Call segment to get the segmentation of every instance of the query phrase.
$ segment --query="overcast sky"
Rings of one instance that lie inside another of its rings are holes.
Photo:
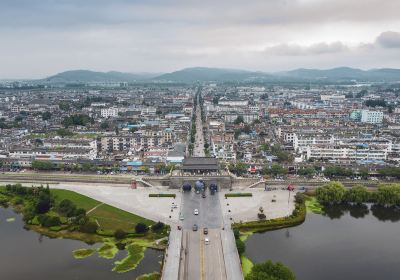
[[[13,78],[42,78],[65,70],[82,69],[105,71],[113,70],[128,72],[166,72],[188,67],[201,66],[244,69],[264,71],[278,71],[302,67],[311,68],[328,68],[340,66],[348,66],[366,69],[387,67],[400,68],[400,0],[183,0],[0,0],[0,79]]]

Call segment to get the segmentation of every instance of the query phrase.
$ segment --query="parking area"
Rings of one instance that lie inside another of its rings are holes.
[[[258,220],[259,207],[262,207],[267,219],[270,219],[282,217],[290,215],[294,209],[295,205],[294,200],[295,192],[290,192],[286,190],[280,190],[266,191],[263,189],[247,189],[240,192],[252,193],[252,197],[233,197],[225,198],[225,194],[230,192],[226,190],[222,190],[219,194],[221,203],[221,206],[224,217],[234,222]]]

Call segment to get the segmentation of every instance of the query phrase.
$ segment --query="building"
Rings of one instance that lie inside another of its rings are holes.
[[[116,117],[118,116],[118,112],[119,112],[118,108],[105,108],[101,109],[101,117],[106,118],[112,117]]]
[[[378,124],[382,123],[383,119],[383,112],[377,111],[362,110],[361,113],[361,122],[365,123],[374,124]]]

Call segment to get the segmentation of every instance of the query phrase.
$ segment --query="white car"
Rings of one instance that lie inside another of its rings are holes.
[[[194,209],[194,215],[198,215],[199,214],[199,210],[198,209]]]
[[[210,242],[209,238],[207,236],[205,239],[205,245],[208,245]]]

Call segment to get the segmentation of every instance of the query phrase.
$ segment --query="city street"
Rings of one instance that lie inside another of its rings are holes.
[[[181,211],[185,218],[183,223],[184,231],[184,239],[183,244],[186,254],[185,263],[181,266],[184,270],[185,279],[226,279],[226,271],[221,237],[222,225],[222,213],[218,194],[211,195],[206,190],[206,197],[202,198],[201,194],[196,194],[194,191],[182,193],[182,206]],[[198,225],[198,231],[193,231],[193,224]],[[194,215],[194,209],[198,209],[199,215]],[[204,234],[204,228],[208,228],[208,233]],[[209,240],[209,244],[205,244],[206,236]]]
[[[205,140],[204,142],[203,127],[201,115],[201,109],[200,104],[197,104],[196,111],[196,125],[195,144],[193,154],[194,157],[205,157],[204,146]],[[198,97],[198,101],[199,103],[199,99]]]

